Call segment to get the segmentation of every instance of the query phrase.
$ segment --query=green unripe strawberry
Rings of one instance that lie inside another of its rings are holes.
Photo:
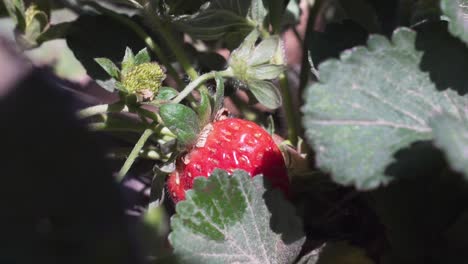
[[[159,90],[162,85],[162,81],[164,80],[166,76],[164,71],[159,64],[155,63],[144,63],[133,67],[127,72],[122,76],[122,82],[124,86],[130,94],[135,94],[140,97],[141,97],[142,101],[147,101],[152,100]]]

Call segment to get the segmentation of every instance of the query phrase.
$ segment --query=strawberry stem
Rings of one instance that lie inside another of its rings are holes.
[[[100,104],[102,105],[97,105],[86,108],[81,110],[77,113],[78,117],[82,119],[90,117],[95,115],[109,113],[107,112],[111,112],[109,109],[109,105],[107,104]],[[127,112],[129,111],[128,107],[125,106],[121,111],[122,112]]]
[[[143,148],[145,144],[148,139],[154,132],[153,130],[148,128],[143,133],[133,148],[128,157],[124,163],[117,176],[117,181],[121,181],[127,173],[140,153],[141,149]]]
[[[200,76],[191,82],[180,92],[178,96],[174,98],[171,102],[174,103],[178,103],[180,102],[192,92],[192,91],[205,82],[210,79],[214,79],[218,73],[221,77],[232,77],[234,76],[232,71],[231,68],[225,69],[227,70],[216,72],[218,71],[214,71],[206,73]]]

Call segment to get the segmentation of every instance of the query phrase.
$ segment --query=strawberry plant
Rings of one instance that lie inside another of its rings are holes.
[[[304,264],[363,263],[464,263],[468,261],[468,49],[468,0],[399,0],[385,1],[363,0],[270,0],[195,0],[191,1],[171,0],[4,0],[4,10],[14,24],[14,41],[26,55],[55,40],[63,40],[87,74],[89,89],[78,92],[92,94],[100,103],[87,103],[83,96],[75,96],[85,106],[77,110],[76,117],[93,133],[112,142],[106,149],[106,159],[115,172],[115,182],[122,186],[142,186],[140,203],[128,203],[126,213],[138,220],[131,229],[143,263],[300,263]],[[58,12],[66,12],[66,19],[56,22]]]

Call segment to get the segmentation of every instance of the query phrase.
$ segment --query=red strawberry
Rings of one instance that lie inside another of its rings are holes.
[[[167,184],[168,190],[175,202],[185,199],[185,191],[192,188],[194,178],[199,176],[208,177],[215,168],[219,168],[231,172],[236,169],[242,169],[249,173],[252,177],[256,175],[261,174],[268,178],[274,187],[279,188],[287,195],[289,186],[289,182],[286,167],[281,152],[269,134],[262,128],[253,122],[235,118],[230,118],[215,122],[207,126],[201,134],[199,141],[188,154],[179,160],[176,165],[176,171],[170,174]]]

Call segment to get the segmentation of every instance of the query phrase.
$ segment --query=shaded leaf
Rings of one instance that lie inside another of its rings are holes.
[[[351,19],[357,23],[371,33],[376,33],[381,31],[380,24],[375,8],[368,1],[364,0],[357,0],[351,1],[343,0],[339,0],[340,4],[347,16],[347,17]]]
[[[109,75],[110,76],[118,80],[120,77],[120,71],[118,68],[110,59],[106,58],[95,58],[95,60]]]
[[[308,262],[308,264],[338,264],[336,263],[345,264],[373,264],[374,262],[368,257],[363,249],[356,247],[352,246],[345,242],[331,242],[326,244],[322,249],[318,258],[318,262]]]
[[[194,38],[205,40],[215,40],[223,38],[229,39],[229,41],[238,44],[255,26],[262,26],[267,12],[262,0],[220,0],[205,3],[198,12],[192,15],[181,16],[175,20],[175,24],[180,30],[189,34]]]
[[[289,0],[282,18],[282,24],[283,26],[292,25],[299,23],[300,19],[301,12],[300,5],[300,0]]]
[[[272,27],[274,33],[275,32],[279,32],[281,29],[282,22],[282,18],[285,8],[285,1],[281,0],[270,0],[268,1],[264,1],[265,8],[267,9],[268,17],[267,15],[268,20]]]
[[[268,81],[254,80],[248,80],[248,88],[259,102],[268,108],[275,109],[281,106],[282,101],[281,95],[278,89],[272,83]]]
[[[164,4],[164,9],[165,13],[173,15],[177,15],[192,14],[198,11],[202,5],[204,3],[208,1],[206,0],[193,0],[189,1],[183,0],[161,0]],[[157,1],[152,1],[155,2]]]
[[[446,169],[447,164],[442,164],[442,166],[417,177],[397,181],[385,188],[381,188],[371,193],[373,206],[384,228],[389,245],[385,253],[388,259],[387,263],[421,263],[421,260],[434,260],[427,262],[440,263],[463,263],[466,258],[461,261],[449,261],[457,258],[449,248],[444,236],[455,221],[466,209],[468,202],[468,182],[458,175]],[[463,249],[466,253],[466,243]],[[426,166],[432,166],[429,162]]]
[[[218,53],[214,52],[196,52],[196,62],[199,66],[201,72],[218,71],[223,71],[226,67],[226,59]]]
[[[184,105],[180,104],[165,104],[160,107],[159,112],[165,126],[169,128],[169,130],[177,136],[178,141],[179,145],[183,146],[188,145],[193,143],[197,137],[200,130],[199,125],[198,117],[196,113],[190,108]]]
[[[324,32],[311,31],[310,35],[310,39],[308,47],[312,61],[316,65],[317,65],[329,58],[338,58],[340,53],[355,46],[365,44],[368,34],[364,28],[350,20],[346,20],[339,23],[332,23],[327,25]]]
[[[102,9],[106,9],[117,14],[122,15],[132,16],[138,14],[139,10],[142,6],[139,0],[61,0],[63,1],[72,2],[76,9],[90,12],[89,11],[91,10],[97,13],[100,13]]]
[[[461,39],[466,43],[468,43],[468,22],[467,18],[468,14],[468,0],[441,0],[441,8],[443,12],[450,20],[449,25],[449,29],[451,33],[455,36],[459,37]]]
[[[372,189],[389,182],[391,178],[385,171],[386,167],[396,160],[391,156],[398,150],[416,141],[432,139],[432,130],[428,123],[431,116],[441,112],[455,113],[459,112],[459,105],[454,105],[454,100],[461,100],[454,91],[437,92],[428,75],[421,72],[419,68],[422,54],[415,50],[414,45],[416,34],[410,30],[402,28],[395,31],[391,42],[381,36],[375,35],[369,38],[368,48],[358,47],[343,53],[340,60],[328,60],[320,65],[320,82],[308,87],[305,96],[306,103],[302,109],[305,115],[303,119],[307,139],[317,152],[316,161],[320,168],[331,173],[334,180],[343,185],[353,185],[360,189]]]
[[[431,80],[435,83],[438,90],[444,90],[448,88],[455,90],[460,94],[466,94],[468,91],[468,74],[465,73],[468,66],[468,50],[465,43],[459,39],[451,35],[448,31],[448,25],[446,21],[436,21],[434,22],[428,22],[420,24],[414,28],[417,32],[416,45],[416,49],[424,52],[420,66],[421,70],[429,73]]]
[[[466,211],[460,215],[452,226],[448,228],[443,237],[448,241],[447,246],[450,256],[453,257],[448,260],[444,259],[443,261],[447,261],[447,263],[459,263],[465,261],[468,257],[468,253],[466,250],[466,245],[468,245],[468,211]]]
[[[169,239],[178,257],[185,263],[292,263],[298,255],[305,240],[300,219],[296,216],[294,207],[286,201],[279,190],[270,190],[270,186],[262,176],[256,176],[252,179],[245,171],[236,170],[231,177],[227,172],[216,169],[209,178],[200,177],[195,180],[193,189],[188,191],[186,200],[178,203],[176,209],[177,214],[172,217],[171,224],[173,232],[169,235]]]
[[[175,22],[176,27],[180,30],[187,33],[196,39],[209,40],[216,40],[231,34],[233,33],[242,32],[245,36],[252,28],[243,17],[237,15],[231,11],[219,9],[214,9],[210,10],[204,10],[197,14],[189,17],[185,17],[182,19]]]

